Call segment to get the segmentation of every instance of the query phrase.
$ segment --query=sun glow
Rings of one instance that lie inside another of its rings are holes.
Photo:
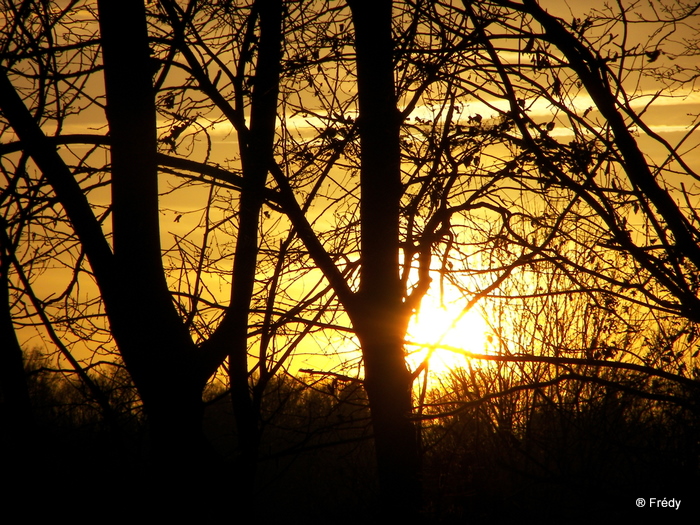
[[[409,327],[407,337],[407,346],[409,353],[407,360],[413,371],[424,363],[430,373],[440,375],[447,373],[452,369],[466,366],[469,358],[463,352],[488,353],[493,339],[490,327],[476,306],[464,313],[465,300],[447,302],[428,295],[422,301],[420,310],[413,318]],[[472,361],[473,366],[481,363]]]

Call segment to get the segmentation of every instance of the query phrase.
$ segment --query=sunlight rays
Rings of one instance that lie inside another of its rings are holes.
[[[489,353],[493,337],[487,321],[477,307],[463,312],[467,300],[456,298],[456,293],[449,294],[453,297],[441,300],[430,293],[422,301],[420,311],[414,315],[409,326],[407,337],[407,361],[411,369],[415,371],[420,367],[426,368],[430,374],[439,375],[447,374],[452,369],[466,367],[468,359],[462,351],[477,353]]]

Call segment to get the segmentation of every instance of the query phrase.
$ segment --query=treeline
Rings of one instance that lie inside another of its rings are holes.
[[[514,520],[534,520],[544,523],[585,523],[592,519],[627,519],[637,497],[682,498],[684,516],[693,509],[692,496],[700,487],[699,397],[679,387],[669,389],[635,373],[587,370],[597,381],[574,380],[523,382],[533,371],[520,365],[491,364],[455,369],[435,382],[419,407],[425,494],[423,523],[499,523]],[[221,386],[210,385],[205,394],[204,430],[211,449],[211,469],[200,482],[207,493],[230,492],[233,503],[264,507],[265,519],[301,520],[332,518],[337,523],[350,523],[378,510],[377,479],[368,402],[360,381],[336,376],[278,375],[269,387],[261,408],[261,438],[256,480],[251,480],[253,500],[239,501],[228,473],[241,462],[228,392]],[[55,370],[35,351],[26,359],[35,435],[31,449],[32,480],[62,480],[77,498],[126,485],[136,488],[150,478],[149,437],[141,402],[123,367],[111,365],[108,372],[92,377],[110,400],[110,415],[71,374]],[[648,387],[649,398],[656,389],[677,396],[676,402],[648,399],[627,389]],[[209,512],[214,516],[225,515],[222,504],[213,502]]]

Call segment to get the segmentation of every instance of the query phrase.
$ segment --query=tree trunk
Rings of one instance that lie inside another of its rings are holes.
[[[365,371],[365,385],[371,408],[382,502],[385,512],[393,517],[409,517],[417,512],[420,505],[420,454],[418,433],[410,417],[412,408],[411,377],[405,363],[404,338],[410,314],[403,305],[399,263],[399,219],[401,194],[400,147],[400,114],[397,108],[393,74],[392,5],[390,0],[373,3],[349,0],[355,29],[361,153],[361,280],[357,309],[350,312],[362,349]]]
[[[31,461],[34,455],[33,446],[33,416],[24,366],[23,353],[15,332],[10,309],[9,277],[10,259],[9,254],[12,249],[9,238],[6,233],[4,219],[0,216],[0,397],[0,424],[4,428],[0,435],[0,464],[4,471],[16,475],[15,468],[18,464],[16,458],[21,457]]]
[[[220,354],[222,349],[228,354],[232,405],[237,429],[239,457],[236,492],[245,499],[252,495],[256,473],[260,435],[259,422],[259,409],[251,395],[248,360],[248,337],[249,317],[256,278],[260,222],[268,171],[274,160],[273,153],[275,138],[282,51],[282,0],[256,0],[253,11],[259,18],[259,41],[250,109],[250,128],[238,128],[243,179],[241,191],[238,233],[233,263],[230,305],[221,323],[204,347],[207,351]],[[235,110],[244,116],[245,109],[239,106]]]
[[[374,436],[381,495],[381,505],[388,518],[413,518],[419,513],[421,501],[420,468],[420,446],[418,429],[410,419],[412,408],[412,398],[411,394],[412,378],[406,367],[404,356],[403,335],[400,331],[388,329],[384,321],[388,316],[374,317],[375,323],[367,319],[358,323],[364,327],[356,331],[361,342],[365,371],[365,388],[369,399]]]
[[[157,470],[167,474],[167,479],[185,479],[201,458],[204,439],[202,433],[202,392],[208,378],[192,340],[173,304],[168,288],[162,263],[158,200],[157,144],[155,96],[144,6],[142,0],[130,0],[117,3],[100,0],[98,4],[107,102],[106,109],[111,139],[112,213],[114,257],[113,271],[106,275],[95,273],[103,295],[112,332],[142,398],[148,418],[151,436],[151,455]]]

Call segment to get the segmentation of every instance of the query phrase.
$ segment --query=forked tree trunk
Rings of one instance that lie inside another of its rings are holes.
[[[113,335],[144,403],[151,433],[151,454],[157,471],[164,474],[164,479],[188,479],[200,459],[202,444],[202,392],[209,374],[202,365],[196,348],[172,301],[163,270],[160,238],[155,93],[152,80],[153,64],[150,57],[144,4],[142,0],[109,1],[98,0],[107,105],[106,110],[111,140],[113,257],[111,272],[96,273]]]

